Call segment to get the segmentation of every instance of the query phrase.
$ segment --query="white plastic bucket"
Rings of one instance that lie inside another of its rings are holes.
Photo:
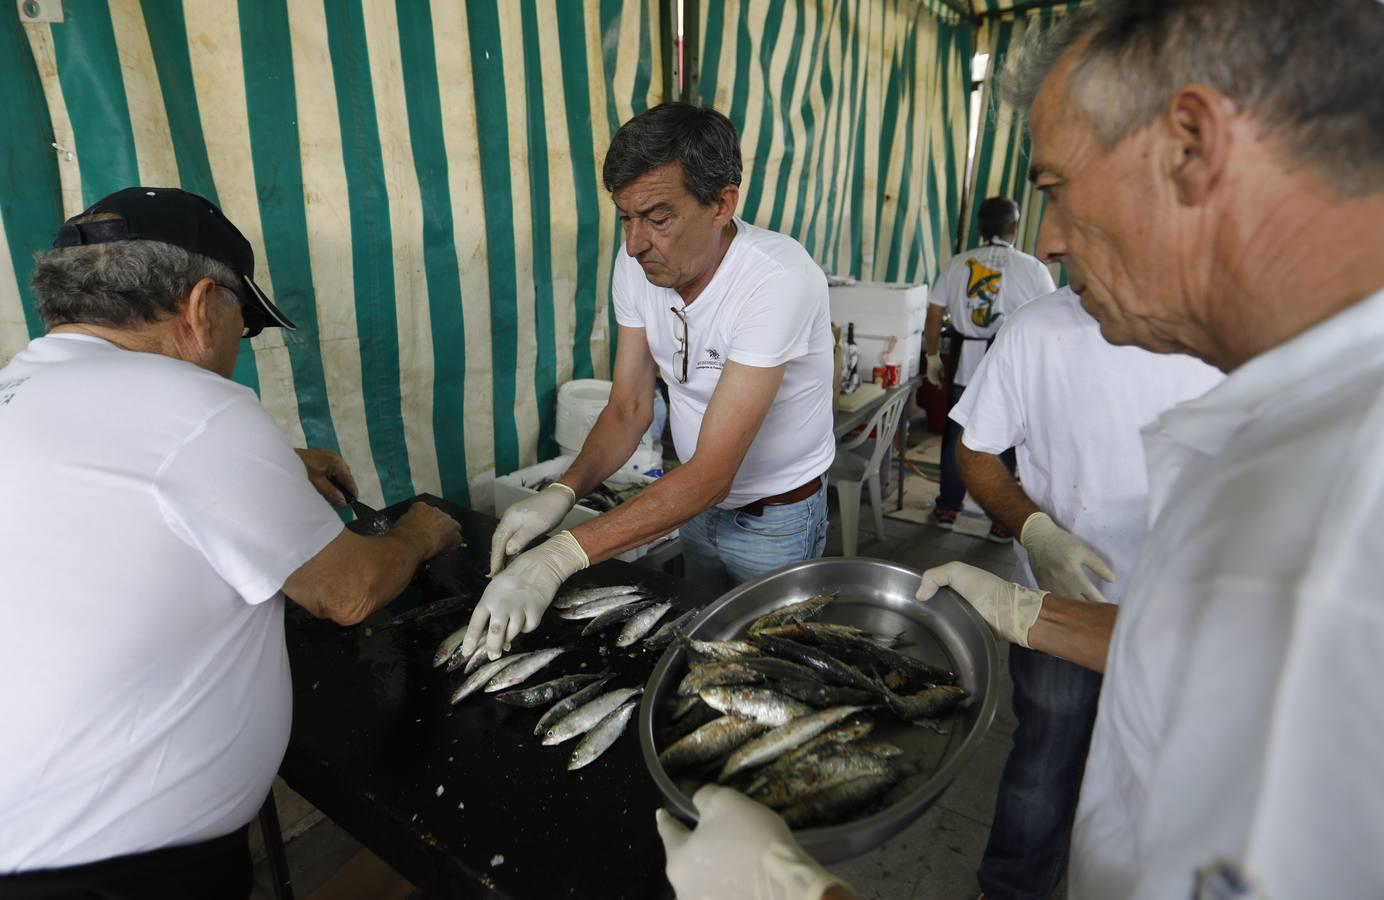
[[[611,382],[597,379],[578,379],[560,386],[558,392],[554,437],[562,453],[568,456],[577,456],[601,412],[609,401],[612,386]],[[655,394],[655,419],[625,467],[639,473],[662,470],[662,451],[661,436],[666,414],[661,395]]]

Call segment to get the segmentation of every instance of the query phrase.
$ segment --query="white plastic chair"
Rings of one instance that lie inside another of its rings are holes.
[[[884,538],[883,500],[880,479],[880,462],[893,440],[910,392],[904,391],[879,407],[857,437],[838,443],[835,459],[828,473],[829,483],[836,484],[842,524],[842,555],[848,558],[857,554],[862,482],[868,484],[877,538]],[[873,431],[876,439],[869,458],[851,451],[868,440]]]

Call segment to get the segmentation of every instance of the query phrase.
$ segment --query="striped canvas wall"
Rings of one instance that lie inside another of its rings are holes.
[[[959,218],[965,162],[972,27],[938,5],[907,0],[782,0],[705,0],[700,5],[700,99],[728,114],[740,131],[745,162],[740,211],[747,221],[795,236],[827,271],[864,280],[929,281],[950,253]]]
[[[252,386],[295,444],[339,449],[353,467],[367,502],[387,504],[427,490],[466,503],[469,478],[490,468],[508,472],[550,451],[555,386],[573,377],[606,376],[612,347],[607,284],[618,230],[599,180],[599,165],[614,127],[664,96],[659,0],[109,0],[65,0],[62,24],[19,24],[12,2],[0,15],[0,362],[41,331],[27,284],[33,251],[47,247],[59,222],[108,192],[132,184],[186,187],[216,200],[256,247],[259,280],[301,329],[292,335],[269,329],[243,353],[236,378]]]
[[[996,102],[991,90],[994,73],[1002,71],[1011,48],[1016,48],[1029,28],[1046,28],[1080,6],[1080,1],[1032,10],[1026,14],[988,17],[981,22],[975,52],[991,54],[981,107],[982,112],[968,197],[963,245],[967,247],[976,246],[980,241],[976,211],[981,200],[994,196],[1008,196],[1019,202],[1021,213],[1020,231],[1016,244],[1027,252],[1034,253],[1043,211],[1044,198],[1031,188],[1027,176],[1030,158],[1030,144],[1024,120]]]

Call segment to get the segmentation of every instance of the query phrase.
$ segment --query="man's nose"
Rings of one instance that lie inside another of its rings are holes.
[[[1063,263],[1068,251],[1065,235],[1056,215],[1049,209],[1049,214],[1045,215],[1040,226],[1037,243],[1037,254],[1043,261],[1051,263]]]
[[[629,256],[635,258],[650,247],[646,227],[637,220],[626,220],[625,231],[626,251]]]

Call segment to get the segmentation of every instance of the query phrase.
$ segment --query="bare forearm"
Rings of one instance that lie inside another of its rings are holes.
[[[1114,604],[1074,600],[1049,593],[1044,598],[1039,617],[1028,634],[1028,643],[1031,648],[1072,662],[1097,672],[1103,672],[1119,607]]]
[[[674,469],[637,494],[634,498],[613,510],[572,529],[572,534],[582,546],[592,564],[612,557],[626,550],[643,545],[668,533],[704,510],[720,502],[729,489],[730,478],[720,474],[708,474],[693,462]]]
[[[341,625],[354,625],[395,599],[408,585],[421,562],[429,556],[431,545],[426,536],[417,534],[408,526],[402,524],[385,535],[366,537],[351,535],[349,542],[327,548],[333,559],[294,574],[283,587],[287,595],[318,618],[327,618]]]
[[[957,467],[965,487],[986,513],[1013,534],[1020,534],[1027,517],[1040,510],[1027,495],[998,456],[969,449],[964,444],[964,432],[957,448]]]
[[[586,496],[615,472],[630,458],[652,419],[652,403],[647,408],[621,409],[610,403],[602,412],[570,468],[558,480],[572,489],[578,498]]]
[[[939,351],[941,327],[945,311],[944,307],[929,304],[925,321],[924,335],[925,341],[925,350],[928,355],[936,355]]]

